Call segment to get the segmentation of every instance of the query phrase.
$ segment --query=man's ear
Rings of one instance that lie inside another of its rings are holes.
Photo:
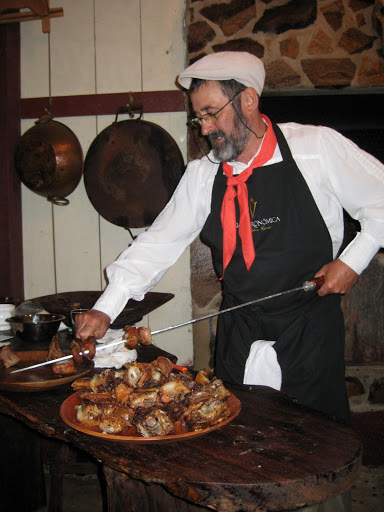
[[[243,91],[241,100],[242,104],[243,112],[247,112],[248,114],[252,114],[258,109],[259,103],[259,97],[255,89],[251,87],[249,87]]]

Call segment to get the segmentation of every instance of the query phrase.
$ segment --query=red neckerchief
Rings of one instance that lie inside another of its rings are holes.
[[[260,167],[272,158],[277,144],[276,137],[269,118],[265,115],[261,115],[268,125],[261,148],[258,154],[254,159],[249,167],[243,171],[237,176],[233,178],[233,169],[228,163],[224,162],[222,167],[227,178],[227,189],[224,196],[221,212],[221,219],[223,230],[223,274],[233,255],[236,245],[236,224],[235,203],[234,199],[237,195],[240,213],[239,226],[239,233],[241,240],[244,260],[246,264],[247,270],[249,270],[255,258],[255,251],[253,242],[248,200],[248,190],[245,182],[252,173],[253,169]],[[235,188],[237,185],[237,193]]]

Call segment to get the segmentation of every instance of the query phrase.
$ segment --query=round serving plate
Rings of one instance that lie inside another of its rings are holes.
[[[192,431],[182,429],[178,432],[164,436],[148,437],[144,437],[139,434],[133,426],[128,433],[116,434],[107,434],[101,431],[98,426],[87,426],[77,420],[77,416],[76,406],[81,404],[80,396],[81,392],[77,392],[66,399],[61,406],[60,411],[60,415],[64,422],[73,428],[89,435],[112,441],[140,443],[146,444],[151,443],[156,443],[178,441],[184,440],[204,435],[223,427],[229,423],[240,413],[241,407],[241,403],[238,398],[232,394],[227,398],[228,402],[230,414],[222,421],[210,427],[198,430]]]
[[[94,367],[93,361],[87,361],[83,366],[77,366],[74,373],[67,375],[54,375],[51,365],[48,365],[13,374],[12,371],[40,363],[46,361],[48,350],[36,350],[34,351],[21,351],[16,353],[20,358],[20,362],[9,368],[0,368],[0,389],[8,391],[28,392],[48,390],[70,383],[79,378],[89,373]]]

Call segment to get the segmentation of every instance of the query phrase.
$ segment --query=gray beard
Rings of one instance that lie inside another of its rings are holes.
[[[235,161],[237,158],[243,151],[250,136],[250,131],[236,116],[234,123],[234,127],[228,138],[220,129],[207,135],[207,137],[211,145],[215,159],[221,162]],[[216,144],[214,140],[218,137],[223,137],[224,140],[222,144]]]

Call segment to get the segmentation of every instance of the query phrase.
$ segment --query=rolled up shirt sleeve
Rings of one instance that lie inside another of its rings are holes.
[[[377,159],[360,148],[353,142],[332,128],[321,126],[287,123],[280,125],[286,138],[294,158],[307,183],[331,236],[334,258],[338,257],[358,274],[364,270],[380,248],[384,246],[384,165]],[[344,234],[343,209],[354,219],[360,222],[361,230],[340,255],[339,253]]]
[[[324,153],[328,149],[329,156],[327,164],[331,183],[335,194],[342,206],[349,215],[360,222],[361,230],[338,257],[358,274],[366,268],[379,249],[384,246],[384,165],[378,160],[361,149],[353,142],[331,129],[324,129],[325,135],[323,141]]]

